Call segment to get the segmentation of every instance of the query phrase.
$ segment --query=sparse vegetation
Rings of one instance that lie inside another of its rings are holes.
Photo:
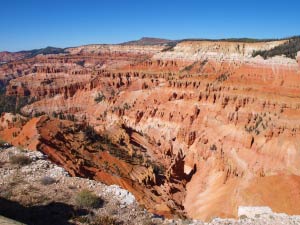
[[[83,131],[84,133],[85,139],[90,141],[91,142],[95,142],[101,139],[100,135],[98,134],[92,126],[88,125],[88,127],[87,125]]]
[[[132,107],[127,103],[126,102],[123,106],[123,109],[128,110]]]
[[[285,55],[285,56],[290,58],[295,59],[298,51],[300,51],[300,37],[292,37],[285,43],[275,47],[269,50],[259,51],[257,51],[253,52],[252,56],[255,57],[258,55],[262,56],[265,59],[275,56],[281,55]]]
[[[106,98],[104,94],[100,92],[101,93],[98,93],[94,100],[96,100],[94,101],[98,103],[104,101]]]
[[[77,221],[84,224],[95,225],[120,225],[124,223],[119,222],[116,218],[110,215],[89,215],[87,216],[83,216],[76,218],[76,222]]]
[[[75,122],[78,120],[76,119],[74,114],[66,114],[62,112],[58,112],[58,113],[54,111],[52,114],[53,117],[58,118],[62,120],[67,120]]]
[[[7,148],[11,146],[11,144],[10,144],[5,141],[1,139],[0,140],[0,148]]]
[[[248,218],[246,215],[241,215],[239,218],[239,219],[244,220]]]
[[[153,223],[152,218],[148,217],[149,218],[145,218],[143,221],[143,225],[156,225],[158,224],[154,222]]]
[[[30,164],[33,161],[30,158],[30,157],[20,154],[21,155],[14,155],[9,158],[10,163],[13,164],[23,166]]]
[[[44,113],[46,112],[34,112],[33,115],[35,117],[39,117],[46,114]]]
[[[218,77],[217,78],[216,80],[219,82],[223,82],[228,79],[228,75],[226,74],[222,74]]]
[[[268,125],[267,123],[264,123],[262,116],[258,115],[255,115],[252,122],[253,125],[249,124],[250,125],[245,125],[245,130],[249,133],[254,132],[258,136],[261,131],[266,129]]]
[[[1,88],[0,93],[0,114],[4,112],[9,112],[14,114],[18,113],[21,114],[21,110],[25,105],[30,104],[34,102],[34,99],[27,96],[22,97],[12,96],[7,96],[5,93],[5,88]]]
[[[159,164],[157,164],[150,162],[150,165],[152,165],[154,173],[157,175],[163,175],[165,172],[165,167],[164,169],[163,165]]]
[[[177,43],[176,42],[172,42],[174,43],[168,44],[163,50],[162,48],[162,52],[173,51],[174,51],[174,47],[175,47]]]
[[[80,191],[77,195],[75,199],[76,205],[80,207],[89,208],[98,208],[102,206],[104,202],[102,199],[92,192],[88,190],[84,189],[85,190]]]
[[[28,57],[33,57],[40,54],[46,55],[49,54],[56,54],[65,53],[65,50],[61,48],[52,47],[48,46],[49,47],[38,49],[34,49],[29,51],[25,51],[27,54],[28,52]]]
[[[214,144],[210,146],[210,150],[212,151],[216,151],[217,149],[216,145]]]
[[[75,63],[78,65],[84,67],[85,63],[85,61],[83,60],[81,60]]]
[[[247,38],[228,38],[224,39],[183,39],[178,42],[191,41],[202,41],[219,42],[235,42],[250,43],[267,42],[281,40],[279,39],[263,39]]]
[[[45,177],[41,178],[40,182],[42,183],[40,184],[46,185],[50,185],[55,183],[57,181],[53,178],[48,176],[43,176]]]
[[[106,215],[102,216],[98,216],[95,221],[96,222],[92,224],[94,225],[118,225],[120,224],[116,218],[109,215]]]
[[[151,160],[147,159],[147,155],[143,151],[142,146],[133,146],[133,153],[128,153],[128,149],[124,148],[113,142],[110,137],[106,134],[98,134],[92,126],[88,125],[83,130],[86,141],[88,141],[93,144],[96,144],[92,147],[100,151],[106,150],[112,155],[124,161],[133,165],[139,165],[150,166],[153,168],[155,175],[163,175],[165,172],[165,168],[161,165]],[[118,176],[122,176],[122,172],[117,165],[110,167],[108,162],[103,162],[103,169],[107,171],[109,170]]]
[[[183,72],[188,72],[193,69],[193,68],[196,64],[198,62],[196,62],[192,63],[192,64],[185,67],[182,71]]]

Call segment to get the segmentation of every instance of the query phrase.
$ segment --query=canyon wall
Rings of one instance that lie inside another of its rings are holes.
[[[22,116],[2,115],[0,136],[16,145],[24,145],[44,152],[55,162],[63,166],[73,175],[90,177],[110,184],[115,183],[133,192],[138,200],[153,212],[169,216],[175,213],[193,218],[208,220],[214,217],[236,217],[238,207],[246,205],[253,206],[265,205],[271,207],[273,211],[294,214],[300,214],[300,192],[300,138],[300,82],[299,53],[298,61],[284,56],[277,56],[266,60],[259,56],[252,58],[252,52],[259,50],[268,50],[287,41],[286,40],[270,42],[246,43],[241,42],[187,41],[180,42],[175,46],[90,45],[66,49],[70,54],[39,56],[0,66],[0,78],[6,85],[6,96],[26,96],[35,100],[21,109]],[[84,137],[87,127],[93,127],[92,140]]]

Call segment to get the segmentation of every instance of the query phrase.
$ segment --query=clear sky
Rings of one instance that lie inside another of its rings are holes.
[[[300,34],[300,0],[168,0],[59,0],[0,0],[0,51],[15,51],[49,46],[62,47],[76,46],[84,44],[99,43],[118,43],[143,37],[156,37],[172,39],[193,38],[227,38],[232,37],[277,38]]]

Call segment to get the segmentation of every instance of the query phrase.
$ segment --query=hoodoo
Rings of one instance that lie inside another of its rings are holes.
[[[93,179],[109,185],[116,184],[132,193],[137,201],[151,212],[168,217],[188,217],[207,221],[215,217],[238,217],[238,208],[242,206],[265,206],[279,213],[300,214],[300,54],[294,44],[299,42],[299,36],[288,39],[272,40],[231,39],[227,40],[191,40],[173,41],[149,38],[117,45],[88,45],[63,49],[47,49],[35,54],[26,52],[18,53],[0,53],[0,69],[1,105],[0,138],[12,144],[46,154],[51,161],[63,167],[70,175]]]

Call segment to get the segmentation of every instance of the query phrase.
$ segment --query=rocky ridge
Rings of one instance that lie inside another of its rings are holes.
[[[266,207],[240,207],[238,220],[214,218],[211,222],[205,223],[201,221],[193,220],[170,219],[160,218],[146,211],[139,206],[132,194],[116,185],[112,185],[108,186],[102,183],[76,177],[70,177],[68,173],[62,168],[52,163],[48,160],[47,156],[37,151],[22,150],[15,147],[7,147],[0,149],[1,177],[1,188],[0,197],[3,204],[0,212],[12,219],[17,219],[22,222],[28,223],[26,217],[19,216],[17,213],[9,212],[10,209],[2,199],[7,198],[12,201],[18,200],[19,203],[27,205],[26,207],[30,207],[52,203],[57,201],[70,202],[75,203],[66,199],[83,189],[87,189],[91,191],[105,199],[105,205],[100,209],[96,209],[92,212],[97,215],[108,214],[117,218],[121,224],[143,224],[147,223],[156,224],[188,224],[193,225],[236,224],[296,224],[300,222],[300,216],[289,216],[285,214],[277,214],[272,212],[270,208]],[[17,166],[11,163],[11,157],[18,155],[29,157],[31,160],[30,164],[22,166]],[[81,222],[75,217],[68,221],[69,224],[91,224],[88,222]],[[52,178],[54,182],[50,184],[41,184],[44,177]],[[43,218],[36,218],[34,214],[31,215],[36,219],[35,224],[45,223]],[[51,214],[48,218],[50,222],[55,222],[55,217],[54,219]],[[30,185],[30,189],[25,197],[24,192]],[[38,193],[38,199],[34,199],[34,194]],[[14,222],[4,220],[4,218],[0,218],[9,224]],[[57,189],[61,194],[55,194]],[[60,195],[67,195],[65,199]],[[29,193],[33,189],[35,193]],[[47,198],[43,199],[44,194]],[[9,209],[8,211],[2,209]]]

